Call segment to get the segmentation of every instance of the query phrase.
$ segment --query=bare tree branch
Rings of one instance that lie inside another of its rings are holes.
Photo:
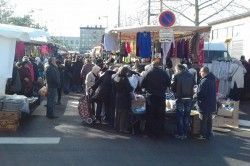
[[[186,15],[179,11],[174,8],[172,8],[168,6],[164,3],[163,4],[164,6],[169,9],[179,14],[193,23],[195,23],[193,22],[195,21],[190,18],[186,16]]]
[[[231,4],[235,1],[233,0],[231,0],[229,3],[220,10],[219,10],[207,17],[198,23],[200,24],[209,19],[223,11]]]
[[[214,1],[214,2],[200,8],[199,9],[200,11],[204,9],[217,3],[218,3],[218,1]]]
[[[209,2],[211,2],[211,0],[208,0],[198,5],[200,8],[203,4],[204,5]]]
[[[189,5],[195,6],[196,5],[188,0],[184,0],[189,3]]]

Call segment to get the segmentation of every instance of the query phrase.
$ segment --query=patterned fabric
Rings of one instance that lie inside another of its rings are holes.
[[[79,103],[78,108],[79,114],[83,121],[89,124],[92,124],[94,119],[94,118],[91,112],[91,108],[89,96],[85,95],[84,95],[79,99]]]

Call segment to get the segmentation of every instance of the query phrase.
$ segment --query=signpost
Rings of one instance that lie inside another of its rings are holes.
[[[169,28],[162,28],[164,29],[160,29],[159,34],[159,41],[162,42],[172,42],[174,35],[173,29]]]

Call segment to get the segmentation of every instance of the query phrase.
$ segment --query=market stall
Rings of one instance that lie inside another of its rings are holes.
[[[164,28],[160,26],[143,26],[139,27],[130,27],[118,28],[111,30],[106,34],[104,36],[103,44],[105,50],[112,52],[119,52],[119,55],[123,61],[128,63],[134,58],[139,58],[143,62],[149,62],[153,59],[160,58],[165,66],[166,62],[170,57],[175,65],[176,64],[181,61],[188,61],[197,62],[201,65],[204,61],[204,52],[202,52],[204,47],[204,40],[207,39],[207,35],[211,28],[206,26],[201,27],[187,26],[174,26],[170,28]]]
[[[18,95],[5,95],[6,82],[8,78],[12,78],[13,67],[16,51],[16,43],[20,42],[33,43],[39,42],[46,43],[48,40],[49,34],[42,30],[32,28],[10,25],[0,24],[0,55],[1,53],[0,60],[0,99],[0,129],[10,129],[15,130],[18,124],[17,116],[18,118],[21,112],[29,113],[29,103],[32,102],[33,98],[29,98],[29,100],[26,96]]]

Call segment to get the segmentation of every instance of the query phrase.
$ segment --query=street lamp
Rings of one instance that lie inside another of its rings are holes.
[[[101,18],[105,18],[106,20],[106,28],[108,28],[109,24],[108,20],[108,16],[101,16],[100,15],[99,20],[101,20]]]

